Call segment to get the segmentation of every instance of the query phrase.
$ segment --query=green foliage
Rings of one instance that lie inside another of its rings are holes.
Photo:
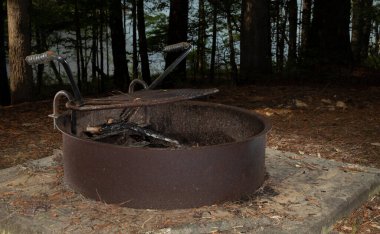
[[[160,14],[152,15],[145,15],[145,21],[147,29],[146,33],[147,37],[148,50],[152,52],[158,52],[162,50],[162,49],[166,44],[167,39],[168,23],[168,19],[166,15],[162,13],[158,13]]]
[[[36,28],[40,28],[46,31],[50,32],[62,30],[67,28],[67,25],[71,25],[73,22],[73,18],[70,11],[70,6],[66,4],[59,3],[53,0],[32,0],[32,10],[31,15],[32,23]]]
[[[370,55],[363,63],[364,66],[378,70],[380,69],[380,56],[378,55]]]

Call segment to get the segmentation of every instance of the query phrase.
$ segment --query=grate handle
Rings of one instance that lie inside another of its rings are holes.
[[[178,43],[170,45],[164,47],[163,52],[167,53],[172,52],[179,52],[185,50],[186,50],[191,47],[191,44],[187,42],[181,42],[179,43]]]
[[[30,55],[25,58],[25,60],[29,65],[33,65],[47,63],[56,59],[57,58],[57,54],[53,51],[48,51],[38,54]]]
[[[74,95],[75,100],[78,105],[80,106],[84,104],[84,102],[78,87],[75,82],[74,79],[72,72],[68,63],[64,57],[55,53],[54,51],[48,51],[38,54],[30,55],[25,58],[26,62],[30,65],[34,65],[38,64],[47,63],[51,61],[56,60],[63,65],[69,79]]]

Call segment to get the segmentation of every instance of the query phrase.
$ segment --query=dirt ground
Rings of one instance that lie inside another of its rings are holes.
[[[239,88],[220,87],[220,93],[210,97],[209,101],[242,107],[265,115],[271,120],[273,127],[268,137],[268,146],[276,149],[357,164],[380,168],[380,87],[369,87],[355,88],[322,86],[316,87],[274,86],[270,87],[257,86],[237,87]],[[52,120],[46,116],[51,113],[52,100],[5,107],[0,107],[0,168],[5,168],[31,160],[52,155],[53,150],[61,148],[61,137],[58,131],[53,130]],[[349,216],[337,222],[334,230],[343,233],[380,233],[380,195],[376,195]]]

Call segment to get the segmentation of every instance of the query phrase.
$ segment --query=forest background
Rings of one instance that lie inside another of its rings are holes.
[[[114,89],[126,90],[131,80],[138,78],[150,83],[156,77],[175,59],[178,54],[162,54],[162,48],[166,45],[186,41],[192,43],[194,48],[189,56],[167,80],[162,87],[179,87],[191,85],[216,84],[242,85],[252,83],[279,82],[283,83],[364,82],[379,82],[375,75],[380,67],[379,42],[380,7],[377,0],[335,0],[331,1],[291,0],[268,1],[264,0],[226,0],[222,1],[208,0],[174,0],[168,1],[146,0],[113,0],[109,1],[67,0],[2,0],[0,39],[0,104],[5,105],[49,97],[68,83],[58,63],[43,64],[32,68],[26,64],[23,58],[30,54],[53,50],[65,56],[70,63],[80,89],[83,94],[97,94]]]

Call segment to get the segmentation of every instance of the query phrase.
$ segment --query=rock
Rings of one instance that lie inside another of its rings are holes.
[[[329,99],[321,99],[321,102],[325,104],[332,104],[332,101]]]
[[[295,98],[295,103],[296,107],[301,108],[306,108],[309,106],[304,102],[300,100],[296,99]]]
[[[347,105],[342,101],[337,101],[336,103],[336,107],[344,109],[347,109]]]

